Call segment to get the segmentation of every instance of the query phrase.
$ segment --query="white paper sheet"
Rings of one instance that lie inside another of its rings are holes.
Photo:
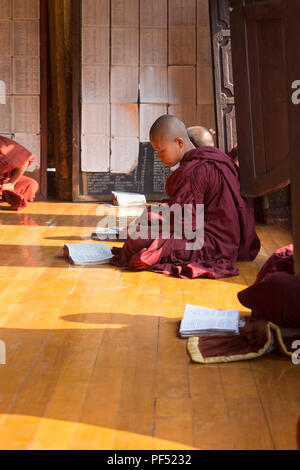
[[[104,264],[108,263],[113,256],[110,247],[106,244],[96,244],[66,244],[65,247],[68,251],[69,257],[72,263],[76,265],[93,265]]]
[[[239,330],[239,312],[231,310],[226,311],[222,311],[200,307],[199,306],[187,305],[185,310],[184,317],[181,323],[180,332],[181,335],[196,336],[202,334],[224,334],[229,333],[234,334],[238,334]]]

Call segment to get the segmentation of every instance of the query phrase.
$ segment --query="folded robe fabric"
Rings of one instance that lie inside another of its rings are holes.
[[[0,200],[4,200],[10,204],[13,210],[20,210],[27,206],[29,201],[33,200],[38,189],[38,185],[36,181],[31,178],[23,176],[19,179],[15,186],[15,191],[2,190],[2,185],[9,182],[12,172],[17,169],[22,168],[25,164],[31,165],[35,158],[35,156],[21,145],[12,140],[0,135]]]
[[[191,338],[188,344],[188,350],[193,361],[203,363],[230,362],[257,358],[269,352],[274,347],[285,355],[291,357],[295,351],[293,343],[300,340],[300,280],[292,274],[293,270],[293,246],[289,245],[276,251],[261,269],[254,284],[237,295],[243,305],[252,310],[252,320],[266,320],[264,335],[259,335],[250,341],[244,333],[234,337],[213,337]]]
[[[255,223],[252,202],[241,197],[238,169],[230,157],[214,147],[202,147],[188,152],[182,160],[179,167],[168,179],[166,189],[169,199],[167,203],[169,207],[175,204],[180,205],[183,211],[184,206],[188,204],[192,205],[192,220],[193,230],[196,230],[196,211],[197,205],[204,204],[205,215],[204,240],[204,247],[200,250],[186,250],[187,238],[176,239],[173,233],[167,240],[162,233],[157,239],[148,238],[135,240],[129,238],[122,249],[114,247],[112,264],[138,270],[146,270],[186,278],[208,277],[213,279],[238,275],[239,271],[233,264],[239,260],[253,260],[257,255],[260,248],[260,242],[255,232]],[[155,217],[150,208],[147,215],[150,221]]]

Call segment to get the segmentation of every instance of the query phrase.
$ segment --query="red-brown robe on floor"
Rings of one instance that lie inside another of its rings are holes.
[[[10,204],[13,210],[20,210],[26,207],[28,203],[33,200],[38,189],[38,183],[31,178],[25,176],[21,176],[14,186],[14,191],[6,190],[2,190],[2,185],[9,182],[14,170],[21,168],[28,162],[28,167],[34,161],[35,157],[32,153],[16,142],[9,139],[3,136],[0,136],[0,201],[4,200]]]
[[[292,357],[296,352],[294,346],[296,341],[300,341],[300,281],[293,273],[293,245],[289,245],[276,251],[261,269],[254,284],[238,294],[239,302],[252,311],[252,321],[265,321],[262,334],[254,334],[251,341],[242,330],[238,336],[226,337],[222,336],[193,338],[190,339],[188,349],[192,358],[195,362],[208,363],[236,361],[257,358],[269,352],[274,347],[287,356]]]
[[[208,277],[213,279],[238,275],[239,271],[233,264],[239,260],[253,260],[258,254],[260,247],[260,242],[255,231],[255,223],[252,202],[241,197],[238,169],[231,158],[216,148],[210,147],[202,147],[188,152],[181,161],[180,166],[170,177],[167,182],[166,191],[169,197],[167,205],[179,204],[182,208],[187,204],[193,205],[193,231],[196,227],[196,205],[204,204],[205,214],[204,247],[200,250],[186,251],[186,239],[177,240],[172,233],[170,239],[162,239],[162,236],[154,240],[150,238],[134,240],[129,238],[122,249],[118,248],[113,248],[114,258],[112,263],[118,266],[126,266],[132,269],[146,270],[186,278]],[[151,207],[148,214],[151,221]]]

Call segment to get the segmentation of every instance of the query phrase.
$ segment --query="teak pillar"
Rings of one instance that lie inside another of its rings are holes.
[[[52,146],[54,150],[54,161],[56,169],[56,192],[59,200],[72,200],[72,74],[71,51],[71,18],[72,0],[48,0],[49,30],[50,72],[51,87],[52,89],[53,125]]]

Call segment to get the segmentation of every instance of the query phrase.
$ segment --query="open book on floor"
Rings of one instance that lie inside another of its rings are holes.
[[[239,312],[231,310],[226,311],[222,311],[190,305],[187,305],[185,311],[183,320],[182,320],[179,333],[181,337],[207,336],[226,335],[235,335],[239,333]]]
[[[121,241],[126,241],[127,239],[127,228],[122,228],[124,229],[112,227],[106,228],[101,228],[101,227],[94,230],[91,235],[91,238],[96,241],[114,240]]]
[[[141,206],[146,205],[146,198],[144,195],[135,193],[123,192],[119,192],[113,191],[112,193],[114,198],[114,202],[119,206]]]
[[[108,264],[113,256],[110,247],[106,244],[89,243],[85,244],[68,244],[64,245],[64,256],[68,259],[71,264],[78,265],[95,265]]]

